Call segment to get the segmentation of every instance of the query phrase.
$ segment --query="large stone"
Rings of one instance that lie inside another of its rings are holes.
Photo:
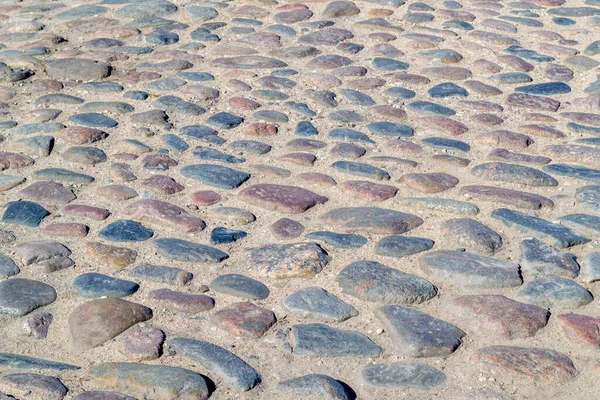
[[[135,202],[127,206],[124,210],[130,218],[163,226],[167,224],[177,231],[182,229],[186,232],[194,232],[203,230],[206,225],[203,220],[190,214],[184,209],[170,203],[158,200],[144,199]]]
[[[510,164],[498,162],[484,164],[478,165],[471,170],[472,174],[477,177],[487,181],[494,181],[511,183],[515,183],[523,185],[539,187],[552,186],[558,186],[558,181],[549,175],[543,172],[530,167],[514,164]]]
[[[262,276],[277,279],[299,277],[310,277],[315,275],[321,271],[327,264],[329,260],[327,253],[317,244],[312,242],[303,243],[285,244],[280,245],[276,244],[268,245],[256,248],[245,249],[253,266]]]
[[[383,238],[376,244],[375,253],[379,255],[398,258],[404,257],[426,251],[432,248],[435,242],[426,238],[412,237],[400,235],[391,235]]]
[[[139,285],[134,282],[126,280],[114,278],[109,276],[93,272],[89,272],[78,276],[73,282],[73,287],[77,290],[82,297],[89,298],[114,297],[125,297],[131,295],[139,289]]]
[[[301,213],[318,204],[324,203],[328,200],[326,197],[318,195],[308,190],[299,187],[270,184],[258,184],[246,188],[239,192],[237,196],[240,200],[269,210],[292,214]]]
[[[514,296],[520,301],[546,308],[571,309],[576,309],[592,302],[593,298],[590,292],[582,286],[572,280],[556,276],[550,276],[546,277],[540,277],[528,283]]]
[[[117,270],[122,269],[134,263],[137,257],[137,252],[131,249],[109,245],[98,242],[87,242],[84,246],[84,254],[89,260],[100,265],[109,267]]]
[[[8,368],[17,369],[42,370],[50,369],[51,370],[75,370],[80,369],[80,367],[70,364],[54,361],[33,357],[18,354],[4,353],[0,353],[0,366]]]
[[[20,200],[22,201],[15,201],[6,203],[6,208],[2,217],[2,222],[6,223],[22,225],[32,228],[38,227],[43,218],[51,214],[48,211],[37,203],[28,201]]]
[[[447,379],[445,374],[441,371],[433,367],[423,363],[411,362],[396,362],[398,363],[378,364],[371,364],[364,366],[361,372],[361,379],[366,385],[377,388],[390,389],[408,389],[415,388],[423,390],[428,390],[445,383]]]
[[[358,311],[353,307],[327,291],[319,287],[312,286],[300,290],[291,294],[283,300],[283,305],[290,313],[299,318],[314,319],[326,322],[340,322],[348,319],[354,316],[358,315]]]
[[[72,340],[74,345],[78,348],[83,350],[96,347],[110,340],[134,325],[152,318],[152,311],[148,308],[142,305],[123,300],[118,298],[107,298],[91,300],[81,305],[72,311],[68,322]]]
[[[67,257],[72,254],[69,249],[59,242],[48,240],[37,240],[16,245],[13,249],[14,253],[18,257],[21,264],[25,266],[38,263],[57,257]]]
[[[591,350],[595,350],[600,347],[600,332],[598,328],[600,324],[600,318],[592,317],[591,316],[570,313],[556,316],[558,325],[568,340],[578,345]]]
[[[137,363],[110,362],[94,366],[90,371],[90,375],[95,382],[101,385],[126,391],[144,398],[190,400],[207,400],[209,395],[208,387],[203,377],[197,373],[183,368],[160,365],[153,365]]]
[[[586,208],[591,210],[597,213],[600,213],[600,186],[590,185],[577,188],[576,191],[575,198],[579,204]]]
[[[524,272],[533,276],[540,275],[555,275],[564,276],[572,278],[578,276],[580,268],[573,255],[569,253],[562,253],[559,251],[535,238],[526,238],[520,244],[520,248],[521,254],[519,260],[521,267]]]
[[[500,250],[503,244],[502,237],[492,229],[473,219],[467,218],[461,218],[445,221],[442,225],[442,229],[441,234],[452,242],[473,252],[486,255],[493,255]]]
[[[355,331],[333,328],[323,324],[314,323],[310,324],[297,324],[292,326],[291,337],[292,335],[292,345],[294,353],[299,356],[324,357],[340,357],[344,356],[367,357],[378,357],[382,350],[379,346],[372,342],[367,336]]]
[[[54,302],[57,297],[57,293],[53,287],[45,283],[39,281],[19,278],[13,278],[0,282],[0,314],[6,314],[12,316],[23,316],[36,309],[43,306]]]
[[[268,287],[262,283],[246,276],[237,274],[225,274],[219,276],[211,281],[210,288],[218,292],[228,294],[236,297],[240,297],[255,300],[262,300],[268,297],[270,293],[270,291]]]
[[[344,293],[358,298],[365,301],[380,303],[397,304],[419,304],[432,298],[437,295],[437,288],[426,280],[415,275],[409,274],[373,261],[359,261],[346,266],[339,274],[337,280]]]
[[[543,207],[552,208],[554,205],[553,201],[545,197],[536,194],[491,186],[477,185],[471,185],[460,188],[471,196],[484,200],[495,202],[501,202],[507,205],[525,209],[531,209],[535,210]]]
[[[110,65],[99,61],[81,58],[61,58],[50,63],[47,68],[47,71],[50,76],[58,79],[65,80],[93,81],[104,78],[110,75],[111,71]]]
[[[218,165],[210,164],[199,164],[197,165],[191,165],[183,167],[180,171],[183,176],[194,179],[207,185],[227,189],[233,189],[238,187],[250,178],[250,174],[245,172]]]
[[[68,391],[67,387],[56,377],[30,373],[15,373],[3,375],[0,379],[0,390],[7,393],[22,397],[26,396],[31,399],[37,399],[60,400],[64,398]]]
[[[362,233],[366,232],[378,234],[402,234],[423,224],[423,220],[417,216],[393,210],[371,207],[348,207],[346,208],[336,208],[322,215],[320,219],[324,222],[340,227],[348,232],[357,232]]]

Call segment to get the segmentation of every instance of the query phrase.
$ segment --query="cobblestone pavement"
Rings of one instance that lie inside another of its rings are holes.
[[[600,305],[600,193],[600,0],[406,0],[307,1],[299,4],[280,0],[199,1],[177,0],[25,1],[1,0],[0,13],[0,399],[124,400],[129,399],[441,399],[598,399],[600,371]]]

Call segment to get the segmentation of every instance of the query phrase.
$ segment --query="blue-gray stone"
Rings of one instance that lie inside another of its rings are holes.
[[[80,107],[80,111],[97,111],[114,113],[119,114],[124,114],[132,112],[136,109],[133,106],[127,103],[123,102],[112,102],[114,101],[106,102],[89,102]]]
[[[587,186],[576,188],[575,200],[585,208],[589,209],[595,212],[600,213],[600,186],[591,185]]]
[[[173,238],[162,238],[154,240],[154,245],[158,253],[164,257],[178,261],[191,262],[218,263],[230,257],[228,254],[216,248],[189,241]]]
[[[600,280],[600,252],[591,252],[586,255],[583,260],[582,267],[582,276],[586,282],[595,282]]]
[[[236,157],[222,152],[210,147],[201,146],[197,146],[193,151],[194,157],[202,160],[209,161],[217,161],[227,163],[241,163],[245,162],[245,159]]]
[[[525,238],[520,244],[520,254],[519,263],[523,271],[534,276],[541,275],[556,275],[574,278],[578,275],[580,269],[574,255],[569,253],[563,253],[535,238]]]
[[[81,85],[82,88],[93,92],[112,93],[120,92],[124,90],[124,88],[121,84],[114,82],[87,82]]]
[[[134,293],[139,289],[139,285],[134,282],[126,280],[114,278],[100,273],[90,272],[77,276],[73,282],[73,286],[79,293],[82,297],[89,298],[95,298],[108,297],[112,298],[117,297],[119,298],[128,296]]]
[[[556,7],[548,10],[548,14],[561,16],[568,17],[578,17],[595,16],[600,15],[600,8],[588,7]]]
[[[595,127],[591,126],[583,125],[573,122],[569,122],[566,127],[571,131],[577,133],[586,133],[596,135],[600,135],[600,127]],[[600,141],[600,138],[586,138],[582,139],[578,139],[577,142],[594,141]]]
[[[285,25],[277,24],[273,24],[275,25],[270,25],[267,29],[272,32],[282,35],[293,37],[296,36],[297,32],[292,27]]]
[[[464,152],[469,152],[470,148],[469,144],[465,143],[465,142],[453,139],[442,138],[438,137],[430,137],[422,140],[422,144],[423,143],[431,147],[452,150],[456,150]]]
[[[12,259],[0,253],[0,279],[8,278],[9,277],[18,274],[20,270]]]
[[[0,282],[0,315],[3,314],[11,316],[23,316],[40,307],[53,303],[56,299],[57,295],[55,289],[51,286],[43,282],[34,280],[18,278],[12,278]]]
[[[287,115],[281,112],[273,110],[260,110],[253,113],[253,119],[260,120],[272,123],[285,123],[289,121]]]
[[[369,96],[359,91],[351,89],[340,89],[341,94],[346,98],[349,103],[362,106],[371,106],[377,103]]]
[[[312,123],[308,121],[301,121],[297,124],[295,132],[297,136],[311,136],[318,135],[318,130],[314,127]]]
[[[236,17],[237,18],[233,18],[232,21],[234,23],[251,25],[252,26],[260,26],[264,24],[260,21],[255,19],[248,18],[244,18]]]
[[[244,120],[244,118],[225,112],[220,112],[213,115],[206,120],[206,123],[217,127],[223,129],[231,129],[236,127],[240,125]]]
[[[338,140],[349,142],[358,142],[374,144],[375,142],[367,135],[363,133],[356,130],[345,128],[337,128],[328,132],[327,136],[333,139]]]
[[[288,99],[289,97],[290,96],[278,90],[263,89],[259,89],[251,92],[253,95],[267,100],[271,100],[275,101]]]
[[[22,200],[23,201],[15,201],[7,203],[5,211],[2,218],[2,222],[22,225],[34,228],[38,226],[42,220],[42,219],[51,214],[48,211],[38,204],[34,202]]]
[[[261,381],[260,376],[257,371],[239,357],[227,350],[211,343],[204,341],[185,338],[174,338],[169,343],[171,348],[181,355],[187,357],[200,364],[203,368],[219,377],[226,386],[233,388],[239,391],[246,391],[251,389]]]
[[[193,278],[193,274],[190,272],[179,268],[160,265],[155,265],[145,263],[147,264],[141,264],[131,269],[128,274],[130,277],[173,285],[183,286],[188,284]]]
[[[135,242],[147,240],[153,236],[153,231],[145,227],[138,222],[130,220],[117,220],[104,227],[98,234],[101,237],[107,240],[122,242]]]
[[[260,282],[247,276],[236,274],[224,274],[212,280],[209,286],[214,291],[227,294],[238,297],[254,300],[261,300],[265,299],[269,296],[270,292],[267,286]]]
[[[434,15],[429,13],[406,13],[405,18],[405,19],[408,23],[415,24],[425,23],[430,22],[434,20]]]
[[[596,235],[600,235],[600,217],[592,215],[586,214],[571,214],[563,216],[557,218],[557,221],[566,226],[575,230],[592,236]]]
[[[531,27],[542,27],[544,26],[542,22],[531,18],[520,17],[506,16],[499,16],[498,18],[500,19],[509,21],[514,23]],[[539,16],[538,14],[532,13],[526,13],[525,15],[535,16]]]
[[[536,84],[518,87],[514,89],[517,92],[521,92],[530,94],[541,95],[549,95],[562,94],[571,92],[570,86],[565,83],[561,82],[548,82],[546,83]]]
[[[53,16],[53,19],[58,20],[66,20],[97,16],[101,15],[105,13],[110,10],[105,7],[94,5],[81,5],[69,9]]]
[[[382,348],[375,344],[366,336],[358,332],[350,330],[344,330],[330,327],[324,324],[314,323],[309,324],[297,324],[292,326],[293,342],[292,343],[294,354],[301,356],[324,357],[341,357],[345,356],[364,357],[377,357],[382,353]]]
[[[185,126],[180,129],[180,135],[193,138],[198,139],[206,140],[212,137],[217,137],[218,133],[217,131],[209,127],[202,125],[188,125],[190,126]]]
[[[86,184],[94,182],[95,178],[92,176],[75,172],[73,171],[61,168],[46,168],[35,171],[32,175],[32,178],[36,180],[47,180],[63,182],[70,184]]]
[[[590,239],[568,228],[558,224],[555,224],[540,218],[531,216],[521,212],[503,208],[493,210],[491,217],[502,221],[506,226],[511,227],[523,232],[528,233],[547,241],[554,246],[561,248],[565,248],[589,242]]]
[[[460,62],[463,58],[461,54],[454,50],[450,49],[434,49],[432,50],[424,50],[419,52],[419,56],[420,55],[428,59],[436,60],[442,63],[455,63]]]
[[[84,99],[75,96],[63,94],[47,94],[49,95],[44,95],[37,98],[35,102],[36,105],[42,105],[63,104],[80,104],[84,102]]]
[[[179,35],[173,32],[168,31],[161,29],[157,29],[150,33],[145,35],[145,38],[148,43],[159,45],[167,45],[177,43],[179,40]]]
[[[375,135],[389,137],[397,138],[402,137],[409,137],[413,136],[414,132],[413,128],[411,126],[389,122],[380,121],[382,122],[374,122],[367,125],[366,127],[369,131]]]
[[[155,101],[155,105],[159,108],[163,108],[168,111],[187,115],[198,116],[205,113],[206,109],[200,106],[176,96],[168,95],[166,96],[162,96]]]
[[[474,26],[470,23],[465,21],[455,20],[448,20],[450,21],[445,21],[442,26],[446,29],[460,29],[466,31],[470,31],[474,29]]]
[[[308,239],[312,239],[318,241],[322,241],[334,247],[341,248],[359,248],[365,245],[369,241],[364,236],[353,234],[342,234],[333,232],[325,231],[320,231],[318,232],[314,232],[304,235]]]
[[[441,371],[427,364],[414,362],[395,362],[397,363],[377,364],[369,364],[363,367],[361,374],[362,381],[367,385],[372,387],[386,389],[400,389],[404,390],[414,388],[425,390],[444,384],[447,379],[445,374]]]
[[[358,113],[354,111],[348,110],[337,110],[332,112],[328,115],[328,119],[332,121],[346,123],[355,123],[362,122],[363,120],[362,116]]]
[[[416,93],[412,90],[400,87],[393,87],[386,89],[383,93],[383,94],[393,98],[399,100],[409,99],[415,97]]]
[[[388,58],[375,57],[372,62],[374,69],[379,70],[388,71],[405,70],[409,68],[409,64],[396,60]]]
[[[187,80],[196,82],[211,81],[215,79],[213,75],[207,72],[196,72],[182,71],[178,71],[176,75],[179,77]]]
[[[537,52],[533,50],[527,49],[517,45],[511,45],[504,51],[513,54],[523,58],[528,59],[539,62],[551,62],[555,60],[555,58],[550,56],[542,55]],[[552,10],[560,9],[562,7],[559,7]]]
[[[375,253],[378,255],[399,258],[415,254],[429,250],[433,247],[434,241],[426,238],[412,237],[400,235],[391,235],[383,238],[376,244]]]
[[[189,145],[184,140],[177,136],[173,134],[165,134],[161,136],[161,138],[164,144],[172,150],[180,152],[183,152],[189,149]]]
[[[333,400],[351,400],[355,398],[346,388],[342,383],[326,375],[318,374],[310,374],[282,381],[277,384],[277,390],[289,391],[302,398],[315,398]]]
[[[585,54],[590,56],[594,56],[595,55],[600,54],[600,40],[591,43],[585,48],[584,53]]]
[[[468,96],[468,92],[463,88],[451,82],[444,82],[446,83],[441,83],[429,89],[428,92],[431,97],[438,98],[442,98],[456,96],[460,96],[464,97]]]
[[[101,114],[97,113],[83,113],[79,114],[70,115],[69,120],[75,123],[80,124],[85,126],[94,127],[111,128],[117,126],[118,122],[111,118]]]
[[[462,8],[462,4],[456,1],[452,0],[447,0],[446,2],[445,0],[443,4],[446,8],[451,9],[460,9]]]
[[[271,76],[290,76],[297,75],[298,73],[298,71],[291,69],[287,69],[275,70],[270,73]],[[295,87],[295,82],[294,85]]]
[[[221,38],[217,35],[212,33],[208,29],[204,28],[199,28],[191,32],[190,36],[192,40],[202,41],[207,42],[219,42]]]
[[[268,153],[272,147],[268,144],[257,141],[247,140],[241,140],[237,141],[229,143],[229,148],[242,154],[247,153],[260,155]]]
[[[110,50],[117,53],[129,54],[133,54],[137,55],[148,54],[153,52],[153,48],[151,47],[126,46],[115,48]]]
[[[372,166],[368,164],[360,163],[349,161],[337,161],[330,165],[332,168],[336,169],[341,172],[348,173],[348,174],[372,179],[380,181],[383,180],[389,180],[390,176],[385,170]]]
[[[589,181],[600,184],[600,170],[581,166],[564,164],[560,164],[551,164],[547,165],[542,168],[546,172],[561,176],[566,176]]]
[[[349,54],[356,54],[364,49],[364,46],[360,44],[347,42],[343,42],[336,46],[337,49]]]
[[[515,296],[516,299],[522,302],[539,306],[545,308],[574,309],[579,308],[592,302],[594,298],[589,291],[582,286],[572,280],[556,276],[550,276],[546,277],[540,277],[526,284]]]
[[[63,124],[54,122],[48,122],[46,123],[37,123],[21,125],[8,130],[6,133],[8,135],[25,135],[45,133],[49,133],[57,131],[66,127]]]
[[[69,161],[84,164],[89,164],[93,165],[99,163],[105,162],[107,158],[106,154],[101,149],[93,147],[85,146],[75,146],[70,148],[63,152],[62,157],[69,160]]]
[[[0,353],[0,366],[17,369],[42,370],[48,369],[53,370],[75,370],[80,369],[80,367],[73,365],[39,358],[16,354],[6,353]]]
[[[293,293],[284,299],[283,304],[285,308],[297,317],[318,320],[325,322],[342,322],[354,316],[358,315],[358,311],[353,307],[327,291],[319,287],[308,287]]]
[[[186,14],[192,19],[196,21],[207,21],[216,18],[218,14],[217,10],[211,7],[208,7],[193,5],[185,7]]]
[[[176,89],[186,84],[186,80],[172,76],[151,81],[145,84],[145,89],[152,91],[171,91]]]
[[[310,109],[308,105],[305,103],[290,101],[284,103],[284,106],[295,112],[296,112],[306,117],[312,117],[317,115],[314,111]]]
[[[499,73],[491,76],[489,79],[495,82],[505,84],[513,84],[530,82],[533,80],[529,74],[522,72],[507,72],[505,73]]]
[[[439,104],[426,101],[416,101],[409,103],[406,107],[410,110],[426,114],[438,115],[442,115],[446,116],[455,115],[456,113],[455,111],[447,107],[443,106]]]
[[[180,171],[183,176],[197,180],[207,185],[228,189],[235,189],[250,178],[250,174],[245,172],[218,165],[210,164],[199,164],[195,165],[191,165],[181,168]]]
[[[465,215],[477,215],[480,211],[478,207],[475,204],[468,202],[451,199],[440,198],[422,197],[417,198],[413,197],[408,198],[397,198],[399,204],[409,207],[420,208],[432,211],[437,211],[445,213],[449,213]]]
[[[121,8],[115,12],[115,15],[121,17],[135,19],[147,18],[170,14],[177,12],[178,8],[174,4],[164,0],[150,0],[152,1],[136,2]]]
[[[596,137],[598,138],[584,138],[575,140],[575,142],[594,146],[599,147],[600,147],[600,137]],[[600,134],[600,128],[590,127],[591,128],[596,129],[599,131],[596,133]]]
[[[232,243],[237,241],[247,236],[247,234],[245,231],[237,230],[233,230],[223,227],[215,227],[211,232],[210,237],[210,241],[212,245],[225,244]]]
[[[560,26],[570,26],[576,24],[576,21],[572,19],[563,17],[554,17],[552,20],[554,23]]]

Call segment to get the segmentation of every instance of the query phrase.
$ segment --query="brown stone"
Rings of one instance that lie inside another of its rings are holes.
[[[246,249],[251,265],[257,270],[260,275],[275,279],[302,277],[310,277],[315,275],[321,271],[327,264],[329,260],[327,253],[317,244],[312,242],[305,243],[281,244],[271,244],[256,248],[252,248]]]
[[[524,133],[542,137],[553,138],[562,138],[566,137],[566,134],[559,130],[545,125],[533,124],[528,125],[523,125],[519,127],[519,130]]]
[[[504,130],[495,130],[478,135],[474,140],[475,143],[480,144],[511,149],[520,149],[525,148],[534,143],[533,139],[527,135]]]
[[[108,245],[98,242],[87,242],[84,246],[84,254],[88,259],[89,261],[118,270],[122,269],[134,263],[137,257],[137,253],[135,250],[116,246]]]
[[[229,99],[229,104],[233,107],[242,110],[251,111],[261,107],[261,103],[259,103],[250,99],[242,97],[233,97]]]
[[[25,198],[47,205],[64,205],[74,200],[76,197],[70,189],[66,188],[61,184],[53,181],[38,181],[19,191],[18,193]]]
[[[158,224],[163,226],[166,224],[179,231],[190,232],[202,231],[206,226],[205,222],[201,219],[190,214],[184,209],[170,203],[158,200],[144,199],[135,202],[127,206],[124,210],[130,218],[146,222]]]
[[[555,317],[558,325],[569,341],[585,347],[596,349],[600,347],[600,318],[591,317],[591,316],[570,313],[568,314],[562,314]]]
[[[399,152],[405,154],[413,155],[416,153],[422,153],[423,151],[422,147],[419,145],[410,141],[401,139],[393,139],[385,142],[385,148],[386,148],[395,152]]]
[[[213,298],[200,294],[194,294],[179,292],[164,288],[164,289],[153,290],[149,294],[149,298],[153,300],[159,306],[175,312],[181,312],[189,314],[195,314],[213,309],[215,303]]]
[[[424,193],[436,193],[445,191],[452,188],[458,184],[459,180],[453,176],[445,173],[410,173],[402,176],[398,181],[417,191]]]
[[[298,165],[305,166],[313,166],[316,160],[317,159],[315,155],[308,153],[303,153],[299,152],[297,153],[288,153],[278,157],[279,160],[290,162]]]
[[[62,139],[69,143],[79,145],[84,144],[88,144],[96,142],[105,139],[109,135],[105,132],[97,129],[86,127],[79,127],[75,126],[73,127],[69,127],[62,129],[57,132],[57,136]]]
[[[97,189],[97,194],[104,198],[108,200],[122,201],[130,199],[138,196],[137,192],[134,189],[124,185],[118,185],[109,185],[101,187]]]
[[[364,181],[352,181],[345,181],[340,186],[343,191],[356,199],[370,201],[383,201],[391,198],[395,196],[398,190],[395,186],[385,185]]]
[[[527,154],[518,153],[512,152],[506,149],[497,148],[493,150],[489,153],[488,158],[492,160],[505,161],[520,163],[525,163],[539,165],[543,165],[547,164],[553,160],[549,157],[539,156],[535,156]]]
[[[256,122],[248,125],[243,129],[243,134],[249,136],[259,136],[259,137],[276,135],[278,130],[276,126],[272,124],[260,122]]]
[[[14,169],[26,167],[34,164],[34,159],[26,155],[8,152],[0,152],[0,171],[8,169]]]
[[[460,122],[456,120],[450,118],[439,116],[426,116],[416,119],[419,123],[427,128],[435,130],[444,132],[450,134],[454,136],[461,135],[467,132],[468,130],[467,126]]]
[[[211,321],[217,326],[236,336],[243,337],[259,338],[263,336],[266,331],[276,322],[275,314],[271,311],[248,302],[239,302],[231,305],[218,311],[212,316]]]
[[[75,204],[71,204],[63,208],[62,210],[65,214],[74,216],[78,217],[89,218],[93,220],[100,221],[106,219],[111,213],[107,210],[102,208],[84,205]]]
[[[333,178],[328,175],[320,173],[314,172],[305,172],[296,175],[296,178],[300,180],[309,184],[326,187],[332,187],[337,185],[337,182]]]
[[[81,238],[86,237],[89,231],[89,227],[87,225],[79,223],[53,223],[43,227],[42,231],[47,235],[52,236],[63,236]]]
[[[272,184],[258,184],[247,188],[238,193],[237,198],[243,201],[269,210],[292,214],[301,213],[318,204],[325,203],[328,199],[305,189],[293,186],[288,186]]]

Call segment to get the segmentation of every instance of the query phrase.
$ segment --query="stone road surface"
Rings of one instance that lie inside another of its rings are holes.
[[[0,13],[0,399],[130,400],[135,399],[451,399],[598,399],[600,383],[600,267],[600,0],[311,0],[295,3],[289,0],[22,0],[1,0]]]

